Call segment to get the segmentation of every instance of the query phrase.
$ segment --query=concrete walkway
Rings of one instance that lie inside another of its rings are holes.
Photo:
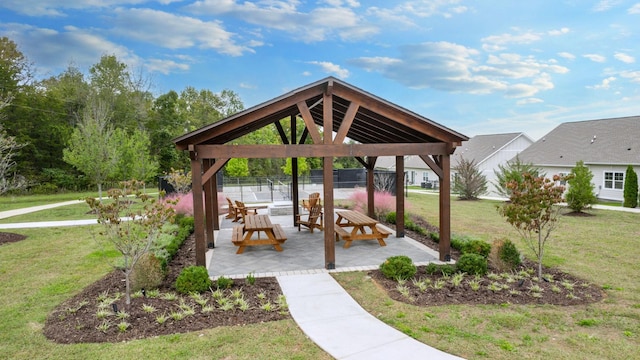
[[[277,279],[286,298],[292,317],[307,336],[325,351],[337,359],[360,360],[385,359],[428,359],[433,360],[462,359],[426,345],[385,324],[367,312],[327,273],[314,274],[278,276]]]

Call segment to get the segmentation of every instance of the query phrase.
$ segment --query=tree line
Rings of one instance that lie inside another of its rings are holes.
[[[0,41],[0,182],[5,185],[0,193],[24,188],[36,192],[49,192],[86,189],[94,185],[134,179],[148,182],[173,170],[185,171],[190,167],[187,154],[176,150],[172,139],[206,125],[213,123],[244,109],[241,99],[234,91],[226,89],[218,93],[189,86],[180,91],[172,90],[160,95],[153,95],[151,81],[140,72],[134,71],[114,55],[103,55],[97,63],[84,71],[71,63],[62,73],[42,79],[35,79],[35,66],[19,49],[18,44],[5,36]],[[258,177],[290,173],[291,165],[284,159],[233,159],[225,168],[225,175]],[[238,144],[276,144],[281,142],[274,126],[270,125],[235,141]],[[320,159],[301,159],[303,163],[299,168],[303,171],[322,167]],[[356,163],[354,159],[337,159],[336,168],[351,167]],[[287,130],[290,122],[283,120],[282,125]]]

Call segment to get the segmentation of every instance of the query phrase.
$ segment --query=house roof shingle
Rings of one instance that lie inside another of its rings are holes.
[[[523,133],[505,133],[503,134],[496,134],[478,135],[473,137],[467,141],[464,141],[460,147],[457,147],[454,153],[453,164],[456,165],[461,157],[469,161],[474,161],[475,164],[478,165],[490,157],[490,156],[521,136],[527,136]]]
[[[640,165],[640,116],[604,119],[563,123],[519,154],[521,162],[530,163],[539,166],[562,166],[573,167],[580,159],[586,164],[631,165]]]

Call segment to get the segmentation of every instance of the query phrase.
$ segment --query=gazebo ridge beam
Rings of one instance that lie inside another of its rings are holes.
[[[422,155],[426,154],[435,155],[449,154],[451,146],[446,143],[397,143],[393,144],[334,144],[330,145],[320,144],[286,145],[198,145],[194,147],[197,158],[201,159],[220,158],[279,158],[302,157],[354,157],[377,156]]]

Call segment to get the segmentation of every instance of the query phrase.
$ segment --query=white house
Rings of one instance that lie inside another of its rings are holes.
[[[623,193],[626,169],[628,165],[632,165],[637,174],[640,170],[640,116],[627,117],[563,123],[518,155],[522,163],[530,163],[540,168],[549,176],[569,173],[581,159],[594,175],[592,181],[594,185],[596,194],[601,199],[623,201]]]
[[[451,159],[452,176],[455,172],[454,168],[462,158],[469,160],[473,160],[475,164],[486,177],[489,183],[488,186],[489,195],[493,194],[494,189],[492,184],[495,179],[495,175],[494,171],[498,171],[498,165],[503,165],[529,146],[534,143],[533,140],[523,133],[507,133],[505,134],[498,134],[478,135],[473,137],[467,141],[463,141],[461,146],[457,147]],[[425,183],[429,188],[437,186],[438,179],[436,174],[417,156],[406,156],[404,165],[409,184],[420,184]],[[395,157],[380,157],[376,164],[376,168],[390,170],[395,168]]]

